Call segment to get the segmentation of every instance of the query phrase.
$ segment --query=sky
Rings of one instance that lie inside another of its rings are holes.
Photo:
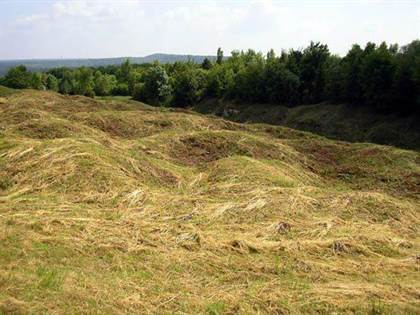
[[[222,47],[226,56],[233,50],[252,49],[265,52],[272,48],[279,53],[283,49],[298,49],[307,46],[311,40],[328,44],[331,52],[342,55],[355,43],[363,45],[370,41],[378,43],[385,41],[402,45],[420,37],[420,0],[294,0],[272,1],[232,0],[228,1],[206,0],[169,0],[165,1],[115,0],[96,1],[0,0],[0,59],[65,58],[103,58],[110,57],[143,56],[154,53],[165,53],[214,55],[218,47]]]

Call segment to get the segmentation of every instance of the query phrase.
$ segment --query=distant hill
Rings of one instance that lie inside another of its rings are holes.
[[[122,57],[112,58],[78,59],[31,59],[9,60],[0,60],[0,75],[4,75],[10,68],[19,65],[24,65],[31,71],[36,71],[45,70],[58,67],[68,67],[72,68],[84,66],[95,67],[110,65],[118,65],[128,59],[133,63],[150,63],[156,61],[163,63],[172,63],[178,61],[184,61],[191,60],[197,63],[201,63],[206,57],[212,60],[216,60],[216,56],[192,55],[164,54],[159,53],[154,54],[142,57]]]

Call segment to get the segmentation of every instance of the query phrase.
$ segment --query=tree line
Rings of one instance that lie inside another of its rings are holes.
[[[325,102],[347,103],[357,106],[366,106],[385,112],[411,113],[420,109],[420,40],[415,40],[404,46],[368,43],[363,47],[356,44],[342,57],[330,53],[327,45],[312,42],[305,49],[282,51],[278,56],[272,49],[265,55],[250,49],[246,51],[233,51],[228,58],[224,58],[220,47],[217,51],[217,59],[213,62],[206,58],[200,65],[191,61],[168,64],[131,64],[128,60],[120,65],[113,65],[94,68],[82,67],[74,69],[66,68],[57,68],[42,72],[31,73],[23,65],[10,69],[6,75],[0,79],[0,84],[14,88],[50,89],[64,94],[93,96],[120,95],[129,95],[136,99],[150,104],[183,107],[191,106],[206,98],[217,98],[257,104],[268,103],[292,106]]]

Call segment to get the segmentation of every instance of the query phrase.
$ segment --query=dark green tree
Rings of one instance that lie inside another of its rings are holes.
[[[125,62],[122,63],[117,73],[117,77],[119,82],[123,82],[128,84],[130,76],[130,74],[132,71],[132,66],[128,58],[127,60],[126,58]]]
[[[14,88],[20,89],[29,88],[32,86],[32,78],[33,80],[32,74],[28,71],[26,67],[22,65],[18,66],[10,69],[5,76],[4,80],[4,84],[9,87]]]
[[[113,89],[116,87],[117,83],[116,77],[113,75],[106,74],[102,74],[100,71],[96,71],[94,77],[94,87],[95,95],[101,96],[110,95]]]
[[[326,75],[325,92],[325,98],[330,100],[333,102],[340,102],[345,101],[345,79],[342,62],[341,58],[337,56],[329,56],[327,63]]]
[[[397,67],[392,90],[392,96],[393,94],[392,103],[395,104],[399,104],[393,110],[406,114],[413,112],[420,109],[420,40],[416,40],[402,47],[400,52],[396,57]]]
[[[210,97],[216,97],[221,98],[227,95],[234,85],[234,74],[232,69],[226,66],[221,66],[217,64],[210,69],[207,76],[206,89],[206,95]]]
[[[157,64],[152,66],[144,73],[143,80],[144,85],[142,89],[142,93],[140,95],[136,95],[137,100],[144,101],[150,104],[155,105],[161,105],[166,104],[168,99],[171,94],[171,87],[169,81],[169,77],[163,67]]]
[[[45,89],[45,86],[43,80],[43,74],[39,72],[35,72],[37,73],[32,73],[31,78],[31,82],[30,87],[34,89],[41,90]]]
[[[268,62],[272,61],[276,59],[276,57],[275,53],[273,49],[270,49],[267,53],[266,60],[267,58],[267,62]]]
[[[326,68],[329,55],[328,46],[318,43],[311,42],[309,47],[304,50],[300,64],[302,87],[302,100],[306,103],[316,103],[322,101],[324,96],[325,83],[326,79]]]
[[[115,87],[112,89],[111,94],[113,95],[126,96],[130,95],[129,88],[127,83],[123,83],[119,82],[120,83],[117,83]]]
[[[75,90],[75,94],[83,95],[91,97],[95,96],[94,95],[94,86],[95,88],[94,81],[93,73],[92,69],[85,67],[81,67],[75,71],[75,84],[74,86]]]
[[[172,104],[180,107],[184,107],[196,104],[203,96],[206,80],[206,76],[203,70],[191,67],[185,71],[179,72],[174,76],[173,85],[173,93]]]
[[[59,82],[57,78],[53,75],[52,74],[48,74],[46,80],[46,87],[48,90],[57,91],[59,90]]]
[[[59,92],[63,94],[75,94],[77,93],[76,86],[76,82],[75,78],[74,71],[67,69],[66,70],[62,72],[62,79],[60,80],[59,87]]]
[[[71,94],[72,90],[72,86],[69,80],[67,79],[62,79],[59,85],[59,92],[66,95]]]
[[[381,110],[387,110],[390,105],[390,94],[393,83],[396,67],[392,54],[388,49],[386,43],[382,43],[379,47],[371,49],[371,46],[368,44],[365,49],[362,66],[362,81],[364,102]]]
[[[271,61],[267,61],[267,64],[265,81],[267,92],[268,101],[272,103],[276,103],[283,104],[289,106],[297,104],[299,100],[299,92],[300,82],[299,77],[295,74],[288,70],[285,64],[279,60],[273,60]]]
[[[242,61],[240,69],[235,76],[235,87],[231,94],[233,94],[242,101],[253,102],[266,102],[267,98],[265,79],[265,62],[263,56],[254,52],[253,50],[249,50],[245,53],[242,53],[240,57]]]
[[[220,65],[221,63],[222,65],[223,57],[223,52],[221,48],[219,47],[217,50],[217,56],[216,63]]]
[[[355,104],[359,104],[363,103],[362,68],[363,55],[364,55],[363,51],[359,45],[353,45],[341,62],[342,64],[342,70],[344,78],[344,85],[343,98],[351,103]]]
[[[212,64],[210,60],[206,57],[205,59],[204,57],[203,63],[202,61],[201,67],[206,70],[209,70],[212,66]]]

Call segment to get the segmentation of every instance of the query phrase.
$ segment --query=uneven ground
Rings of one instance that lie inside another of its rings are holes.
[[[394,114],[381,114],[362,106],[357,107],[344,104],[328,104],[324,103],[311,105],[303,105],[291,108],[279,105],[255,104],[237,104],[224,101],[208,100],[198,104],[195,108],[198,112],[217,115],[236,122],[243,122],[266,123],[290,127],[296,129],[308,131],[334,139],[355,142],[368,142],[395,146],[420,151],[420,111],[416,114],[409,116],[405,116]]]
[[[157,109],[139,103],[114,100],[98,101],[76,96],[62,96],[49,92],[26,91],[12,94],[3,91],[0,97],[0,313],[71,314],[91,313],[192,314],[354,314],[418,314],[420,310],[420,213],[420,156],[418,152],[377,145],[339,142],[291,129],[266,125],[243,125],[184,111]]]

